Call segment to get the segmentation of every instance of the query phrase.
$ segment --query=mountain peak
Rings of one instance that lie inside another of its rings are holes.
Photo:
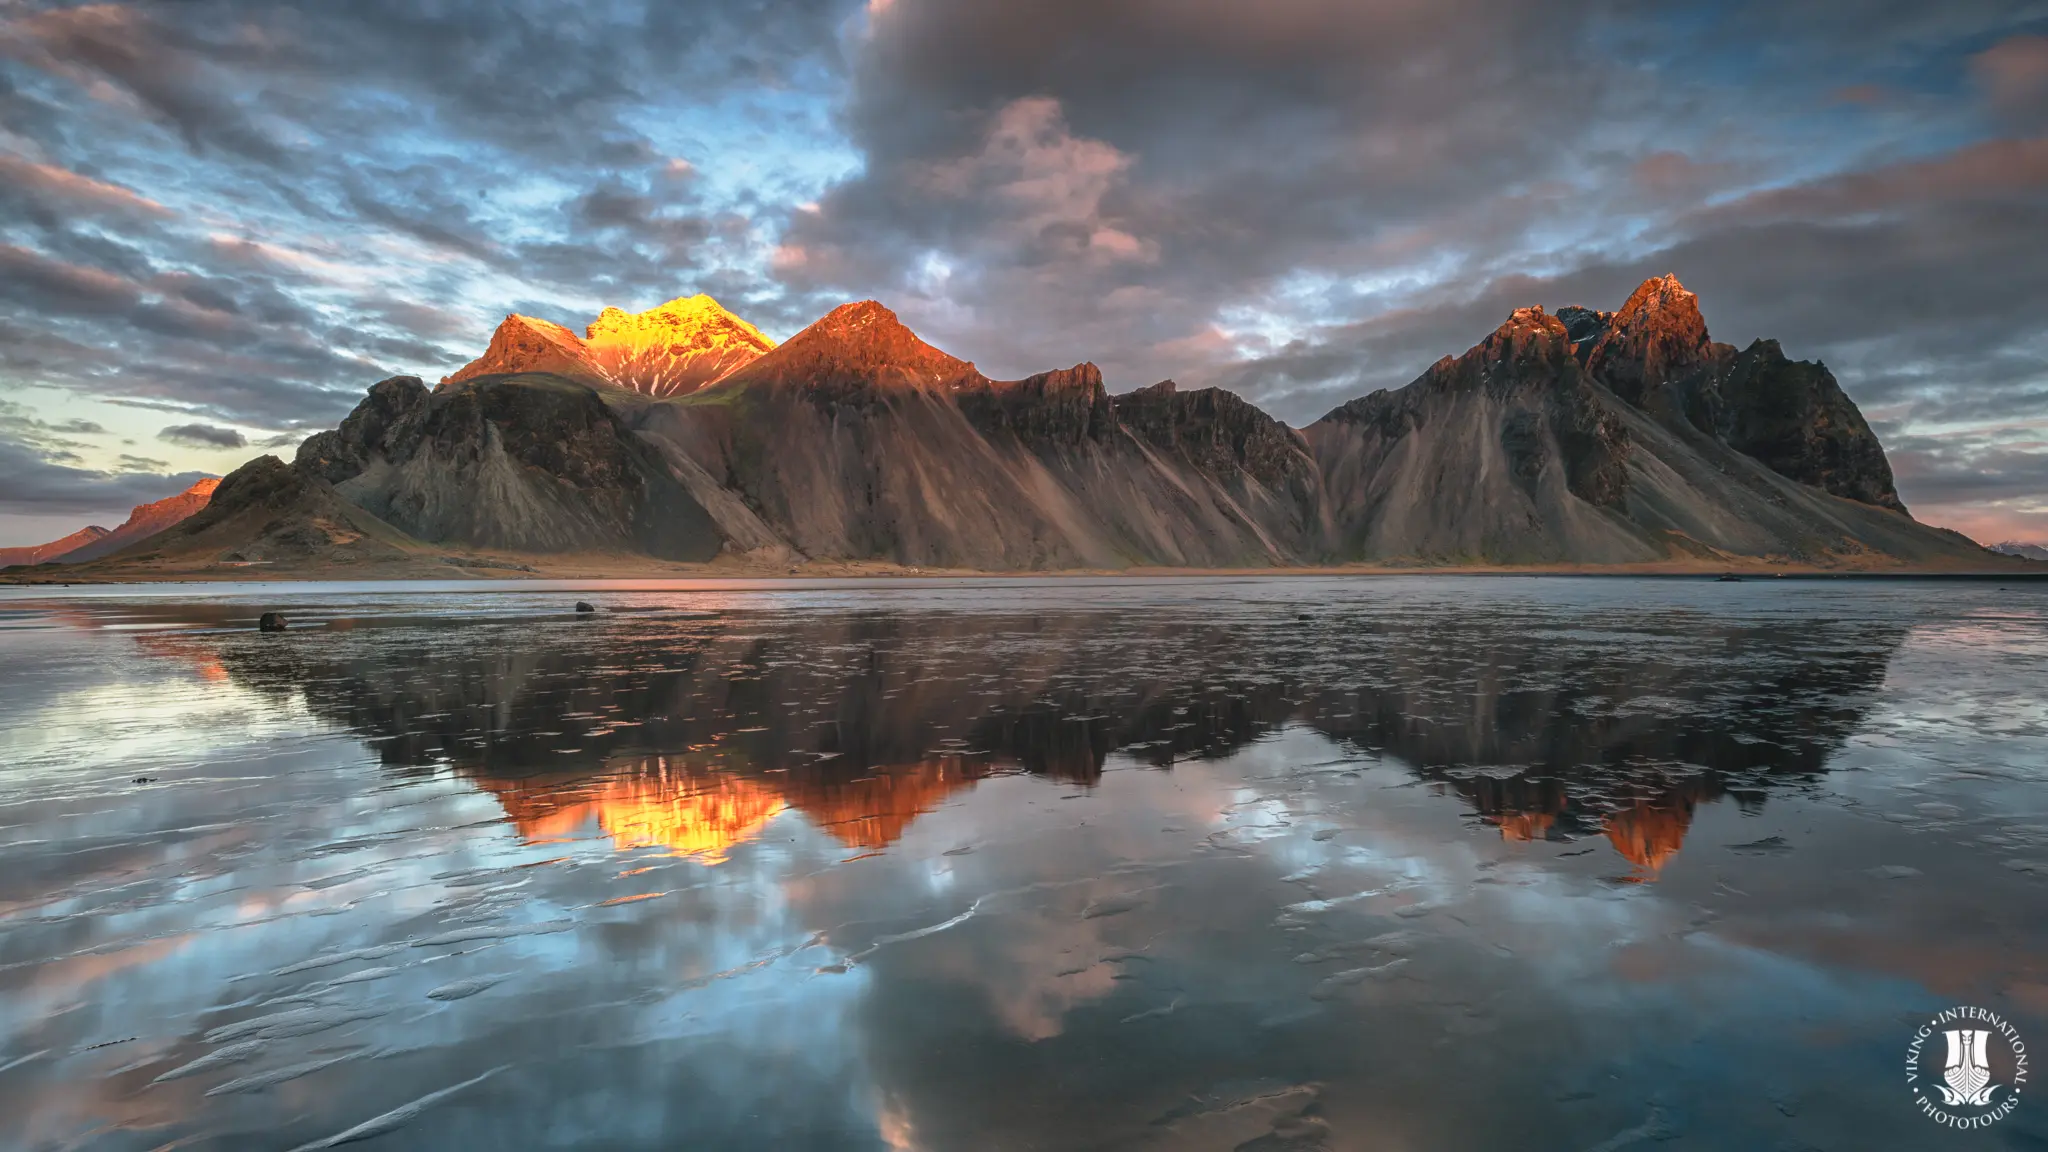
[[[113,530],[91,525],[57,541],[29,548],[0,549],[0,567],[57,560],[67,563],[80,563],[100,558],[161,532],[195,514],[206,506],[220,483],[220,478],[205,476],[178,494],[156,501],[135,506],[126,520]]]
[[[585,337],[548,320],[512,313],[498,326],[484,355],[443,380],[444,387],[485,375],[544,372],[661,397],[683,395],[722,378],[775,346],[773,341],[708,295],[680,297],[640,313],[607,306],[587,328]]]
[[[718,380],[776,347],[774,342],[706,294],[674,299],[643,312],[633,313],[608,306],[586,329],[588,357],[608,379],[621,386],[653,396],[672,396],[690,393]]]
[[[839,337],[851,337],[864,332],[891,333],[898,329],[909,332],[894,312],[877,301],[871,299],[839,305],[815,322],[805,331],[827,332]]]
[[[1686,289],[1673,273],[1647,279],[1633,292],[1616,315],[1616,323],[1623,323],[1634,317],[1656,314],[1672,317],[1681,321],[1697,320],[1699,328],[1704,332],[1704,321],[1700,317],[1696,294]]]
[[[732,374],[731,380],[753,384],[780,383],[838,388],[865,384],[907,387],[941,387],[981,379],[971,362],[960,360],[924,342],[889,309],[873,299],[841,305],[748,367]]]
[[[1701,364],[1710,354],[1708,331],[1695,294],[1685,288],[1673,274],[1646,279],[1613,316],[1587,356],[1587,368],[1619,396],[1639,406],[1649,390]]]
[[[1540,306],[1517,307],[1497,329],[1461,358],[1487,364],[1525,360],[1533,356],[1557,360],[1569,346],[1569,338],[1564,324]]]
[[[529,372],[549,372],[581,379],[593,374],[583,342],[573,331],[549,321],[512,312],[496,328],[483,355],[442,380],[444,387],[482,376]]]

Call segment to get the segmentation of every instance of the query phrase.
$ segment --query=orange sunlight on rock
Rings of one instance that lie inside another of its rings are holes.
[[[1671,807],[1642,804],[1614,813],[1605,822],[1606,836],[1618,852],[1653,878],[1679,850],[1690,825],[1693,810],[1690,802]]]
[[[651,757],[633,763],[619,775],[597,781],[555,782],[542,779],[479,781],[500,802],[522,838],[532,843],[570,839],[593,823],[621,849],[660,848],[710,864],[723,862],[732,848],[755,838],[783,810],[796,807],[809,821],[851,849],[879,850],[898,842],[914,819],[986,774],[982,765],[947,759],[910,765],[874,768],[857,777],[836,780],[828,776],[752,776],[684,764],[666,757]]]
[[[687,394],[727,376],[777,345],[752,325],[727,311],[707,294],[675,299],[638,314],[607,306],[581,337],[557,323],[518,314],[509,315],[494,334],[484,355],[443,380],[445,386],[484,376],[542,372],[661,397]]]

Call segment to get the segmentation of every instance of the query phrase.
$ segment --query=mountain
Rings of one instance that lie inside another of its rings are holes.
[[[475,378],[463,387],[430,393],[417,377],[397,377],[379,383],[338,429],[316,435],[301,444],[294,467],[380,520],[419,540],[483,549],[535,553],[594,552],[633,553],[671,560],[708,560],[721,543],[706,515],[651,448],[625,429],[620,416],[592,388],[559,375],[531,373]]]
[[[1352,400],[1303,431],[1322,470],[1332,529],[1330,552],[1340,558],[1435,563],[1641,563],[1675,559],[1775,558],[1802,563],[1979,563],[1985,552],[1964,536],[1914,523],[1899,503],[1881,445],[1823,365],[1787,361],[1775,342],[1758,341],[1742,352],[1711,341],[1694,296],[1670,276],[1647,281],[1616,314],[1570,306],[1552,317],[1539,307],[1522,309],[1465,355],[1440,361],[1409,386]]]
[[[99,540],[63,557],[69,563],[82,562],[114,553],[155,535],[189,518],[205,508],[220,483],[220,478],[209,477],[200,479],[183,492],[165,499],[136,506],[126,521]]]
[[[1590,376],[1620,398],[1677,430],[1689,425],[1796,481],[1859,502],[1903,511],[1883,449],[1857,409],[1822,363],[1789,361],[1776,340],[1757,340],[1742,351],[1711,341],[1695,295],[1669,275],[1645,281],[1617,313],[1601,313],[1575,305],[1558,310],[1578,358]]]
[[[2014,556],[2037,561],[2048,561],[2048,546],[2014,541],[2007,541],[1989,546],[1991,551],[2005,555]]]
[[[252,460],[221,480],[203,509],[167,529],[101,561],[104,565],[177,562],[212,564],[350,565],[404,560],[422,551],[420,545],[340,495],[325,481],[269,455]]]
[[[96,525],[90,525],[57,540],[40,545],[0,549],[0,567],[24,566],[61,561],[71,553],[93,546],[110,535],[109,529]]]
[[[817,561],[986,570],[1612,564],[1984,568],[2015,564],[1954,533],[1916,523],[1899,499],[1881,444],[1824,364],[1790,360],[1774,340],[1738,348],[1712,340],[1694,294],[1670,276],[1646,280],[1618,310],[1521,308],[1465,354],[1443,358],[1407,386],[1353,399],[1302,430],[1288,427],[1228,390],[1179,388],[1171,380],[1113,396],[1093,363],[1002,381],[925,342],[877,301],[840,306],[778,347],[703,296],[633,315],[610,308],[581,337],[548,322],[509,317],[484,356],[431,391],[414,376],[380,381],[339,427],[306,440],[290,467],[266,457],[228,477],[205,514],[153,539],[150,555],[355,563],[455,550],[556,558],[583,571],[725,558],[756,567]]]
[[[109,555],[158,533],[186,519],[205,507],[220,481],[210,477],[201,479],[183,492],[168,498],[134,507],[126,521],[112,531],[98,526],[89,526],[58,541],[32,548],[0,549],[0,567],[48,562],[81,563]]]
[[[1212,389],[1185,394],[1168,385],[1112,399],[1092,363],[1014,381],[997,381],[919,339],[884,306],[869,300],[839,308],[741,370],[680,402],[646,406],[635,413],[635,428],[660,447],[736,551],[986,569],[1284,564],[1303,554],[1314,536],[1298,497],[1313,497],[1313,467],[1297,436],[1238,397]]]
[[[443,380],[444,387],[486,376],[545,373],[592,385],[615,387],[654,397],[683,396],[727,376],[775,347],[773,342],[751,325],[727,311],[707,294],[673,300],[638,314],[608,307],[587,327],[583,337],[556,323],[517,314],[508,315],[495,332],[484,355]]]

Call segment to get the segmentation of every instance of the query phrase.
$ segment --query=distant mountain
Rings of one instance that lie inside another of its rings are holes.
[[[111,554],[147,539],[183,521],[204,509],[221,482],[220,478],[208,477],[199,480],[183,492],[171,497],[135,507],[126,521],[97,542],[66,555],[65,562],[81,562]]]
[[[0,549],[0,567],[48,562],[81,563],[109,555],[158,533],[195,514],[205,507],[221,480],[209,477],[201,479],[183,492],[165,499],[137,506],[120,526],[111,531],[99,526],[89,526],[58,541],[32,548]]]
[[[2048,561],[2048,546],[2012,541],[2007,541],[1989,546],[1991,551],[2002,554],[2040,561]]]
[[[1617,310],[1523,308],[1463,356],[1443,358],[1406,387],[1354,399],[1303,430],[1290,429],[1232,392],[1160,384],[1112,396],[1092,363],[1004,382],[925,342],[874,300],[841,306],[778,347],[703,296],[633,315],[609,308],[581,337],[546,321],[509,317],[484,356],[431,391],[412,376],[380,382],[340,427],[307,440],[291,467],[267,458],[230,477],[203,518],[156,538],[192,550],[310,564],[459,550],[577,557],[585,569],[620,561],[877,562],[986,570],[1261,567],[1364,563],[1401,566],[1637,564],[1992,567],[2011,563],[1955,533],[1915,523],[1899,500],[1881,444],[1823,364],[1791,361],[1772,340],[1739,349],[1712,341],[1694,296],[1670,276],[1648,280]],[[213,516],[232,487],[243,512]]]
[[[91,547],[109,536],[109,529],[96,525],[90,525],[57,540],[41,545],[0,549],[0,567],[22,566],[61,561],[74,552]]]
[[[727,376],[773,348],[775,344],[747,322],[729,313],[708,294],[676,299],[638,314],[606,307],[581,337],[561,325],[517,314],[509,315],[497,329],[484,355],[443,380],[444,387],[486,376],[544,372],[587,384],[614,387],[655,397],[683,396]]]

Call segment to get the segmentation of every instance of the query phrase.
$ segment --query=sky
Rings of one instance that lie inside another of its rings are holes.
[[[1093,360],[1114,392],[1166,379],[1233,388],[1296,426],[1473,345],[1520,304],[1617,306],[1638,281],[1670,271],[1696,292],[1716,340],[1780,339],[1789,356],[1825,361],[1880,434],[1913,514],[1984,540],[2048,540],[2048,0],[1528,3],[1524,0],[589,0],[351,0],[347,3],[216,0],[77,4],[0,0],[0,546],[40,542],[97,523],[335,424],[376,380],[400,373],[436,380],[478,354],[508,311],[582,327],[606,304],[637,310],[703,291],[780,340],[845,300],[878,298],[929,341],[1002,378]]]

